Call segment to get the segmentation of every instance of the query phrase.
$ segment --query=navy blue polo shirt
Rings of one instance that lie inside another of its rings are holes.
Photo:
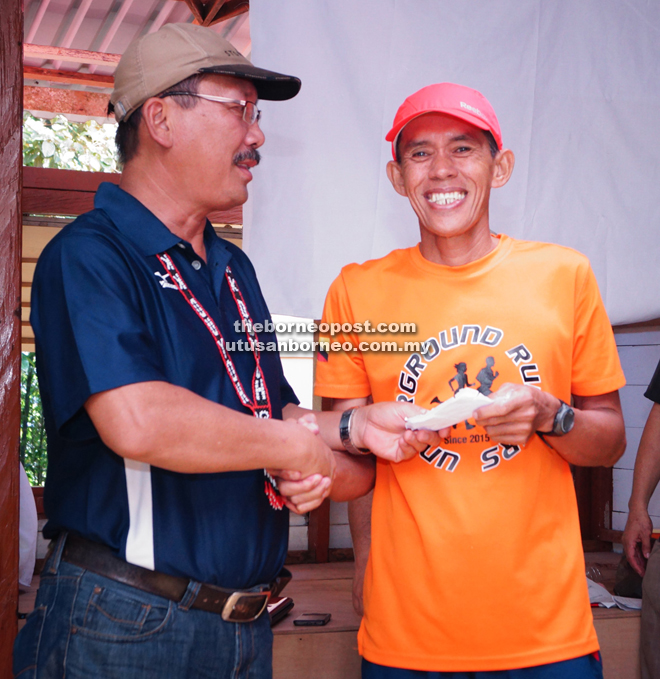
[[[65,529],[110,546],[124,559],[145,567],[230,588],[244,588],[271,581],[282,566],[287,550],[288,511],[272,509],[266,496],[264,470],[203,474],[181,474],[120,457],[104,445],[82,405],[95,393],[143,381],[160,381],[178,385],[210,400],[249,414],[236,394],[212,335],[171,280],[156,255],[167,251],[188,286],[229,342],[247,339],[233,325],[240,317],[224,274],[229,263],[254,322],[271,319],[251,264],[239,248],[217,237],[208,221],[204,235],[207,262],[196,256],[191,246],[172,233],[142,204],[114,184],[103,183],[96,194],[94,209],[63,229],[44,249],[36,268],[32,290],[31,321],[36,337],[37,366],[48,439],[48,469],[44,501],[48,521],[43,534],[50,538]],[[264,351],[260,358],[275,417],[281,419],[284,405],[298,401],[284,377],[277,351]],[[242,382],[250,394],[256,359],[250,351],[230,352]],[[259,333],[260,342],[277,342],[274,333]]]

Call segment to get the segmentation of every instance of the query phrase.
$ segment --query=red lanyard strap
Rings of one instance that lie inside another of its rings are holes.
[[[248,394],[242,383],[237,370],[232,359],[226,350],[223,335],[203,306],[195,297],[187,285],[178,269],[168,254],[162,253],[157,256],[163,267],[169,273],[174,284],[212,336],[237,395],[242,404],[250,409],[255,417],[266,418],[272,417],[272,411],[268,391],[260,364],[260,354],[256,334],[254,333],[252,320],[237,282],[233,275],[229,266],[226,267],[225,274],[231,292],[247,331],[247,336],[255,358],[255,369],[252,381],[252,399]]]
[[[241,381],[233,361],[226,350],[224,339],[220,330],[201,304],[189,289],[175,264],[167,253],[162,253],[157,256],[163,267],[170,276],[174,284],[212,336],[239,399],[243,405],[249,408],[255,417],[267,419],[272,417],[272,409],[268,391],[260,364],[260,353],[258,349],[258,339],[254,331],[252,320],[242,294],[229,266],[225,270],[226,279],[244,325],[247,329],[248,344],[255,356],[255,369],[252,381],[253,400],[249,397]],[[265,480],[264,491],[273,509],[282,510],[285,501],[279,492],[275,481],[264,468]]]

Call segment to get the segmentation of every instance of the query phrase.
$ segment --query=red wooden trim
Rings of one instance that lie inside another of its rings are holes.
[[[117,173],[87,172],[45,168],[25,167],[23,181],[23,213],[28,214],[45,214],[78,215],[93,209],[93,197],[101,182],[119,183],[121,175]],[[242,224],[242,206],[231,209],[210,213],[209,218],[213,224]]]
[[[23,193],[23,209],[26,214],[47,214],[70,215],[78,215],[93,209],[94,192],[66,191],[36,189],[24,188]]]
[[[51,113],[83,115],[89,117],[114,118],[107,113],[109,98],[109,94],[59,88],[25,86],[24,91],[24,109]]]
[[[44,491],[44,487],[32,487],[32,490],[37,510],[38,518],[46,518],[44,508],[44,502],[43,497]]]
[[[634,331],[644,329],[648,326],[651,327],[655,327],[660,326],[660,318],[656,318],[651,320],[628,324],[614,325],[613,328],[614,332],[620,332],[629,330]]]
[[[622,541],[623,531],[608,529],[603,528],[599,533],[598,538],[604,542],[619,543],[619,545]]]
[[[3,330],[0,340],[0,466],[0,516],[2,520],[0,534],[0,678],[12,678],[12,648],[17,629],[18,577],[19,469],[20,392],[20,340],[21,210],[20,194],[22,163],[21,135],[23,95],[22,63],[23,13],[21,0],[5,0],[2,5],[2,20],[0,24],[0,85],[3,113],[0,117],[0,326]]]
[[[55,189],[59,190],[96,192],[101,182],[106,181],[118,183],[121,175],[116,173],[91,172],[31,167],[23,167],[23,188],[48,189]]]
[[[65,84],[72,84],[82,86],[88,86],[104,88],[111,88],[115,85],[113,76],[80,73],[73,71],[66,71],[51,69],[46,69],[27,66],[23,66],[23,75],[25,79],[52,82],[57,82]]]

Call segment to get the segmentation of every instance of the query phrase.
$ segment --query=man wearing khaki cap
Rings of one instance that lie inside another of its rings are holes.
[[[322,320],[349,325],[362,318],[385,324],[403,318],[416,324],[421,350],[413,353],[333,353],[317,367],[316,393],[335,400],[335,408],[396,399],[455,414],[428,426],[453,426],[441,443],[398,465],[379,460],[370,521],[367,511],[350,512],[358,567],[368,559],[364,584],[364,615],[358,638],[365,679],[602,679],[598,645],[589,605],[574,488],[569,465],[612,465],[625,449],[625,434],[617,390],[625,383],[611,329],[588,260],[579,253],[556,245],[517,240],[489,230],[490,190],[505,185],[513,171],[514,153],[504,148],[497,116],[485,97],[473,89],[449,82],[425,87],[404,100],[386,138],[393,146],[387,173],[395,191],[408,200],[420,223],[420,244],[372,261],[345,266],[329,290]],[[339,341],[357,341],[347,333]]]
[[[301,409],[284,377],[277,352],[266,349],[276,338],[272,332],[256,332],[270,317],[250,263],[241,250],[217,237],[205,215],[243,204],[264,137],[259,125],[258,98],[285,100],[298,94],[299,79],[257,68],[209,28],[171,24],[130,44],[117,69],[111,102],[118,122],[117,145],[124,168],[119,186],[101,184],[92,210],[67,227],[46,246],[34,275],[31,321],[35,331],[39,380],[47,426],[49,462],[45,493],[46,537],[52,540],[34,610],[15,642],[15,676],[112,678],[271,677],[271,637],[265,606],[270,592],[275,591],[287,548],[288,508],[307,512],[329,494],[344,499],[366,492],[373,482],[373,462],[363,456],[344,454],[366,447],[391,460],[409,458],[434,438],[404,431],[405,418],[421,410],[408,404],[381,404],[341,414],[312,415]],[[229,351],[229,342],[250,350]]]

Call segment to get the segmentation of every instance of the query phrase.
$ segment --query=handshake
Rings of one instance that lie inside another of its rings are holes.
[[[294,454],[295,465],[287,469],[268,469],[269,474],[275,479],[286,506],[293,512],[301,514],[316,508],[329,496],[336,501],[344,501],[356,498],[370,491],[375,481],[376,458],[396,463],[410,459],[428,447],[438,445],[446,431],[406,430],[406,420],[426,411],[420,407],[406,402],[382,402],[358,407],[352,413],[343,438],[340,434],[341,412],[313,412],[291,405],[286,407],[284,413],[288,425],[292,427],[295,442],[300,445],[299,453]]]

